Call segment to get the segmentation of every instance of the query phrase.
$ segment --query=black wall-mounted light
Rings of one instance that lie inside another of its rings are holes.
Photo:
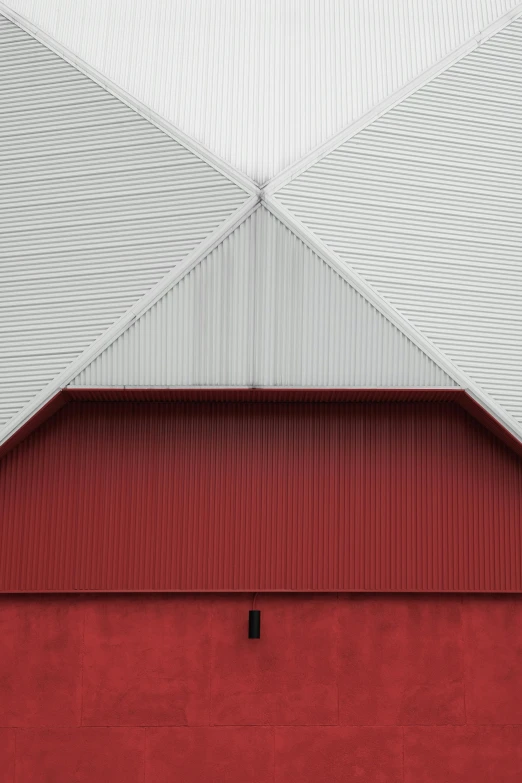
[[[257,597],[257,593],[253,596],[252,608],[249,612],[248,635],[248,639],[260,639],[261,621],[261,614],[260,610],[255,610],[255,602]]]
[[[253,609],[249,611],[248,638],[251,639],[260,639],[260,632],[261,614],[260,610]]]

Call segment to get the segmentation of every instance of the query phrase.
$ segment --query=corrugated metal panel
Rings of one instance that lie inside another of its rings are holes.
[[[522,268],[520,261],[522,242],[522,20],[517,20],[489,41],[303,174],[281,191],[278,198],[410,322],[512,416],[522,423]]]
[[[519,459],[457,406],[444,404],[160,403],[70,403],[0,462],[0,591],[143,590],[304,590],[522,591],[522,465]]]
[[[248,385],[252,380],[252,308],[249,296],[253,286],[254,218],[250,217],[138,319],[97,358],[73,380],[72,385],[145,385],[149,386],[188,385]]]
[[[330,266],[303,243],[297,236],[266,210],[261,210],[256,236],[257,250],[255,282],[255,384],[349,387],[368,386],[398,387],[403,386],[454,386],[452,379]]]
[[[306,0],[219,0],[120,0],[116,2],[90,0],[79,8],[68,0],[8,0],[7,5],[26,17],[132,95],[261,184],[360,117],[485,28],[516,5],[518,0]]]
[[[498,439],[504,443],[516,454],[522,457],[522,443],[467,392],[460,388],[352,388],[329,388],[237,387],[233,388],[215,387],[158,387],[154,388],[106,387],[69,387],[59,392],[30,419],[0,446],[0,459],[28,436],[59,409],[72,400],[102,402],[246,402],[250,403],[265,402],[275,403],[302,402],[310,403],[355,402],[373,403],[394,402],[453,402],[458,404]]]
[[[295,235],[263,207],[258,209],[209,255],[193,269],[73,380],[72,386],[244,386],[405,387],[455,386],[453,380]]]
[[[67,400],[106,402],[174,402],[306,402],[311,403],[352,402],[456,402],[490,432],[502,441],[515,453],[522,456],[522,442],[464,389],[456,387],[450,388],[437,387],[433,388],[386,388],[380,387],[355,388],[310,388],[258,387],[254,388],[190,387],[181,388],[169,387],[143,388],[121,387],[69,387],[60,394]],[[27,424],[25,432],[21,430],[0,448],[0,458],[31,432],[52,413],[50,412],[36,417]]]
[[[407,388],[403,389],[367,388],[336,389],[332,388],[201,388],[175,388],[171,387],[157,388],[106,388],[68,387],[63,393],[67,399],[85,401],[108,402],[242,402],[307,402],[311,403],[348,402],[462,402],[467,395],[461,388]]]
[[[0,15],[0,426],[7,421],[168,272],[245,202],[248,194]]]
[[[5,440],[0,445],[0,459],[22,441],[43,423],[66,404],[70,399],[67,391],[59,391],[50,398],[48,402],[40,407],[38,411],[21,426],[17,429]]]

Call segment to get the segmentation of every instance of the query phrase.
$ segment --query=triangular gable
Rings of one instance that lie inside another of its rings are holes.
[[[266,209],[261,206],[215,249],[181,279],[131,325],[72,381],[72,386],[104,387],[219,386],[349,387],[451,387],[457,385],[442,369],[309,247]]]
[[[454,365],[464,384],[492,400],[504,423],[514,430],[522,421],[522,268],[520,261],[522,238],[520,215],[522,210],[522,19],[517,19],[451,68],[307,170],[276,194],[276,198],[332,251],[352,269]]]

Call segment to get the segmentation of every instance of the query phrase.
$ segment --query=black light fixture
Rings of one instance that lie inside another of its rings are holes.
[[[260,639],[260,634],[261,614],[260,610],[257,610],[253,607],[249,612],[248,635],[248,639]],[[255,601],[257,596],[257,592],[254,596],[252,606],[255,607]]]

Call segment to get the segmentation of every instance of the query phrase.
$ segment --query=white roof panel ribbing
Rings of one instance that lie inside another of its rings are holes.
[[[249,194],[146,120],[0,14],[0,428],[58,377],[62,371],[246,201]]]
[[[522,422],[522,21],[518,19],[350,140],[326,156],[276,194],[276,198],[420,332],[512,418]]]
[[[1,443],[63,387],[73,385],[188,386],[462,387],[522,441],[520,289],[520,147],[521,41],[519,0],[281,0],[222,0],[125,0],[70,3],[65,0],[7,0],[13,11],[0,7],[19,27],[4,20],[0,27],[0,112],[2,199],[0,234],[0,428]],[[262,184],[277,174],[260,192],[239,169]]]
[[[148,309],[72,381],[73,386],[132,387],[181,386],[359,387],[448,387],[457,385],[431,359],[330,266],[265,208],[261,206],[216,248],[176,282],[153,306]]]
[[[22,15],[121,88],[256,181],[263,183],[357,120],[473,38],[516,5],[518,0],[289,0],[79,0],[6,0],[6,6]]]

